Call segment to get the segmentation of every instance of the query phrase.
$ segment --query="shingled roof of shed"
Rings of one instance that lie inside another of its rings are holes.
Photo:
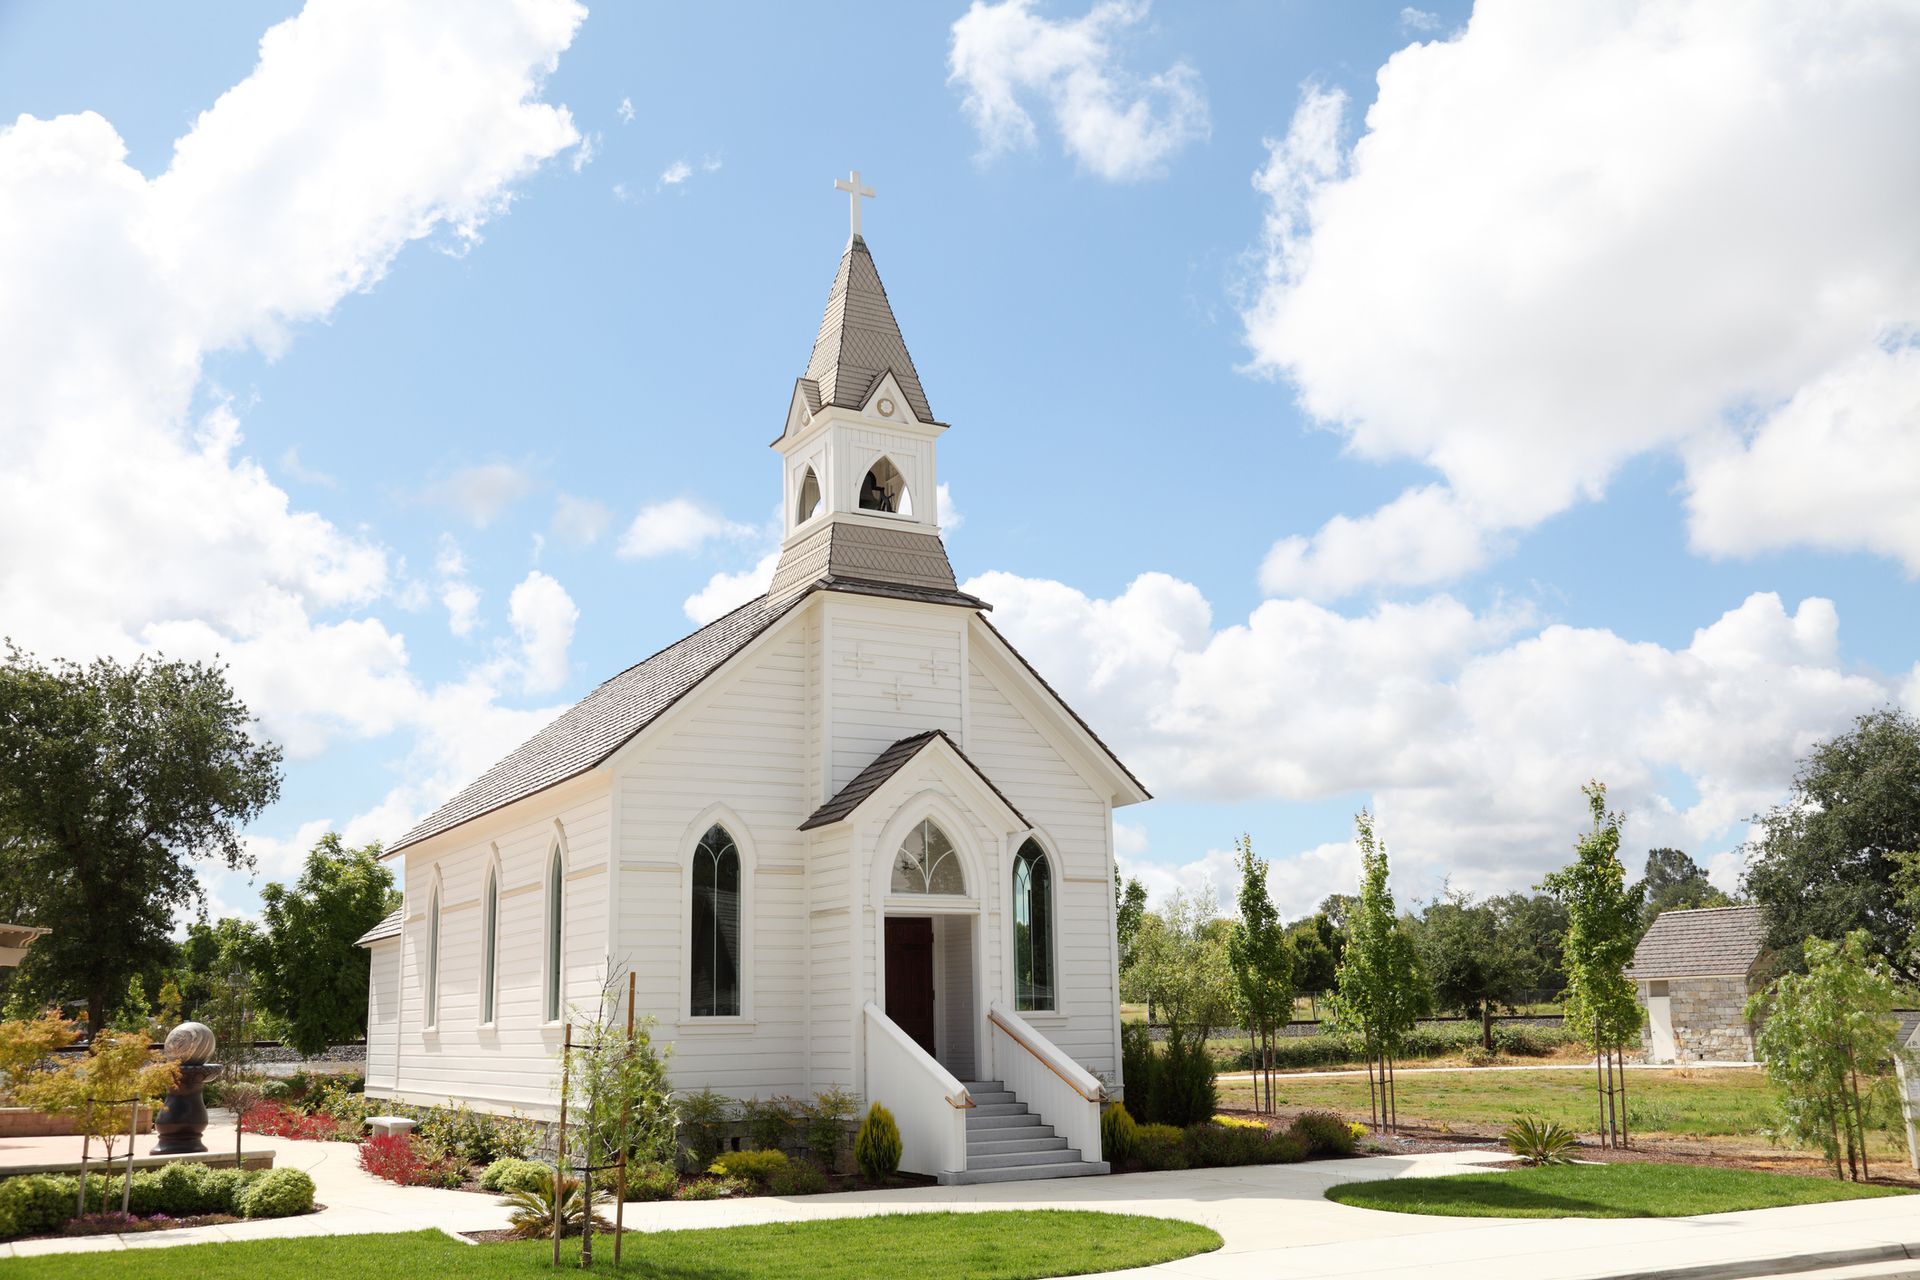
[[[1764,948],[1766,929],[1761,909],[1752,905],[1662,912],[1643,937],[1626,974],[1637,980],[1677,977],[1746,976]]]

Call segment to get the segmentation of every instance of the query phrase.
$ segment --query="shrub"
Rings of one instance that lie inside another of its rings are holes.
[[[721,1199],[748,1193],[753,1189],[751,1184],[728,1178],[702,1178],[689,1181],[678,1188],[673,1194],[673,1199],[680,1201],[704,1201]]]
[[[239,1205],[241,1216],[251,1219],[278,1218],[309,1212],[314,1208],[315,1185],[309,1175],[297,1168],[283,1167],[265,1171],[246,1188]]]
[[[627,1172],[626,1197],[627,1201],[662,1201],[672,1199],[679,1187],[679,1178],[672,1166],[662,1162],[649,1162],[644,1164],[630,1166]]]
[[[1502,1141],[1511,1153],[1527,1166],[1539,1166],[1572,1163],[1572,1151],[1577,1141],[1576,1134],[1560,1124],[1533,1117],[1517,1117],[1503,1132]]]
[[[755,1097],[740,1105],[740,1112],[746,1128],[748,1141],[755,1147],[765,1150],[778,1150],[785,1145],[795,1125],[797,1106],[791,1099],[777,1097],[763,1103]]]
[[[1183,1145],[1190,1167],[1223,1167],[1298,1162],[1306,1157],[1306,1144],[1294,1135],[1276,1134],[1261,1125],[1243,1125],[1227,1126],[1203,1122],[1183,1130]]]
[[[284,1102],[263,1101],[244,1111],[244,1129],[265,1136],[314,1141],[352,1140],[355,1135],[350,1125],[344,1126],[340,1120],[328,1114],[309,1114]]]
[[[723,1144],[725,1126],[732,1120],[736,1105],[733,1100],[708,1088],[682,1095],[677,1104],[684,1141],[696,1168],[705,1168],[718,1156]]]
[[[782,1196],[811,1195],[825,1192],[830,1185],[826,1172],[813,1162],[805,1160],[790,1161],[784,1168],[775,1171],[767,1180],[767,1188],[773,1195]]]
[[[510,1156],[503,1156],[489,1163],[478,1178],[478,1185],[484,1191],[502,1193],[533,1186],[542,1181],[551,1181],[553,1170],[551,1166],[536,1161]]]
[[[1155,1053],[1149,1027],[1144,1023],[1123,1023],[1121,1028],[1122,1074],[1126,1092],[1125,1106],[1135,1120],[1144,1123],[1153,1119],[1148,1113],[1153,1094],[1158,1060]]]
[[[1169,1038],[1164,1052],[1154,1068],[1149,1117],[1157,1123],[1184,1126],[1205,1121],[1216,1112],[1218,1104],[1215,1062],[1198,1037],[1189,1034]]]
[[[884,1106],[876,1102],[871,1105],[856,1136],[855,1157],[862,1174],[871,1184],[883,1184],[897,1171],[902,1152],[901,1137],[895,1120]]]
[[[1354,1155],[1357,1145],[1357,1139],[1352,1129],[1344,1119],[1327,1111],[1309,1111],[1301,1114],[1291,1124],[1289,1132],[1300,1141],[1310,1156],[1333,1156],[1342,1157]]]
[[[1217,1114],[1211,1118],[1211,1123],[1225,1127],[1265,1130],[1267,1127],[1264,1122],[1247,1117],[1240,1117],[1224,1114]]]
[[[1367,1125],[1361,1122],[1354,1121],[1347,1124],[1347,1128],[1356,1145],[1370,1136],[1370,1130]]]
[[[418,1120],[412,1136],[465,1163],[485,1165],[504,1157],[526,1158],[534,1154],[537,1144],[536,1130],[531,1120],[517,1114],[502,1116],[476,1111],[462,1103],[444,1107],[425,1108],[416,1112],[410,1109],[399,1112],[413,1115]]]
[[[1179,1170],[1189,1168],[1189,1160],[1184,1147],[1184,1134],[1178,1127],[1161,1124],[1141,1124],[1136,1129],[1133,1151],[1133,1160],[1147,1171]]]
[[[549,1179],[539,1186],[511,1191],[500,1203],[509,1209],[509,1231],[517,1238],[529,1239],[552,1238],[557,1216],[562,1235],[579,1235],[590,1211],[595,1229],[611,1229],[611,1224],[597,1211],[612,1199],[603,1188],[595,1188],[590,1210],[584,1188],[578,1178],[562,1176],[557,1198],[553,1180]]]
[[[847,1123],[858,1114],[858,1099],[848,1091],[836,1085],[816,1095],[806,1110],[806,1142],[817,1160],[831,1169],[838,1163],[840,1149],[846,1135]]]
[[[723,1153],[711,1164],[707,1172],[713,1175],[751,1181],[764,1186],[775,1173],[788,1169],[790,1161],[780,1150],[757,1150]]]
[[[447,1157],[429,1144],[418,1142],[408,1134],[373,1135],[360,1144],[358,1158],[361,1168],[374,1176],[404,1186],[457,1187],[462,1180],[461,1171]]]
[[[73,1214],[78,1188],[72,1180],[42,1174],[13,1177],[0,1182],[0,1239],[52,1231]]]
[[[1101,1119],[1102,1157],[1108,1161],[1119,1162],[1126,1160],[1133,1152],[1138,1126],[1126,1108],[1120,1102],[1110,1102],[1102,1110]]]

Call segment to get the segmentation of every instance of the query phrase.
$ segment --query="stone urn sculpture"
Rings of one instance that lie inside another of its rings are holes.
[[[152,1154],[163,1155],[207,1152],[203,1137],[209,1118],[203,1095],[204,1085],[221,1071],[221,1065],[207,1061],[215,1050],[215,1038],[210,1028],[199,1022],[185,1022],[174,1028],[165,1039],[164,1052],[179,1063],[178,1084],[167,1095],[162,1109],[155,1118],[155,1129],[159,1137]]]

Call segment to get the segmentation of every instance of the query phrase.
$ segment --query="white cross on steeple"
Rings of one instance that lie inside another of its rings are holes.
[[[871,186],[861,186],[860,172],[856,169],[850,171],[848,180],[834,179],[834,189],[849,193],[851,233],[855,236],[860,235],[861,230],[860,217],[860,201],[861,197],[872,198],[877,194]]]

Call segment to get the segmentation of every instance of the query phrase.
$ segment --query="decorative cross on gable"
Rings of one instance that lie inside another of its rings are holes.
[[[861,198],[875,198],[876,192],[871,186],[862,186],[860,172],[856,169],[850,171],[848,180],[834,179],[834,188],[849,194],[851,234],[857,237],[861,232],[860,205]]]
[[[881,696],[891,698],[894,702],[897,711],[905,701],[913,697],[911,691],[903,687],[899,678],[895,677],[891,687],[881,691]]]
[[[939,652],[935,651],[929,660],[920,664],[921,668],[929,673],[931,683],[936,686],[940,683],[941,678],[949,665],[939,660]]]
[[[867,667],[878,665],[877,660],[866,655],[857,643],[853,650],[844,660],[858,674],[863,674]]]

